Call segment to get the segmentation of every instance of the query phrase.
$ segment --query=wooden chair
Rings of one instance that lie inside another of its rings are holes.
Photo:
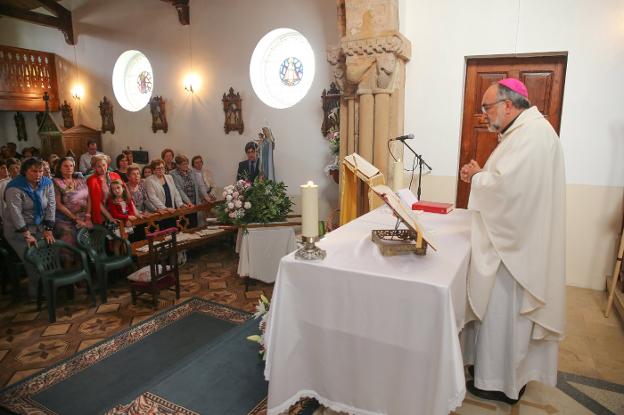
[[[128,276],[130,284],[132,297],[132,303],[136,304],[137,295],[141,293],[149,293],[152,297],[154,308],[157,308],[158,302],[158,296],[161,290],[174,287],[176,295],[176,299],[180,299],[180,286],[178,262],[178,250],[176,236],[178,230],[174,227],[152,233],[147,235],[149,250],[149,265]]]
[[[86,253],[77,248],[58,240],[52,244],[48,244],[43,240],[39,240],[36,245],[28,248],[25,255],[25,260],[34,265],[40,278],[37,296],[37,309],[41,310],[42,295],[41,288],[47,300],[49,321],[54,323],[56,319],[55,313],[57,288],[61,286],[72,285],[77,282],[84,280],[86,281],[88,292],[94,307],[96,303],[92,290],[91,279]],[[72,269],[64,269],[60,259],[62,250],[68,250],[80,258],[80,267]]]
[[[93,262],[98,280],[101,299],[103,303],[107,303],[107,281],[108,275],[111,271],[118,270],[130,267],[134,271],[136,267],[132,259],[130,242],[126,239],[121,238],[103,226],[96,225],[91,228],[81,228],[77,235],[77,240],[80,247],[86,251],[91,261]],[[123,247],[125,248],[126,253],[118,254],[109,253],[107,249],[107,240],[117,241]]]

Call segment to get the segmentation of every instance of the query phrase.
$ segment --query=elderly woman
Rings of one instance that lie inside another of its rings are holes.
[[[5,193],[6,208],[3,225],[4,234],[7,241],[22,261],[27,247],[36,243],[38,239],[42,238],[48,243],[54,243],[53,233],[56,207],[54,191],[52,180],[43,176],[43,166],[41,160],[30,158],[21,163],[20,174],[8,183]],[[35,299],[38,283],[38,276],[34,267],[29,263],[25,263],[25,268],[29,278],[29,295]]]
[[[176,165],[174,159],[175,155],[173,150],[168,148],[165,148],[161,153],[162,160],[164,161],[165,169],[165,173],[168,174],[175,169],[176,169]]]
[[[85,180],[81,174],[75,172],[75,160],[71,157],[64,157],[59,160],[56,176],[53,180],[55,193],[56,205],[56,218],[55,233],[56,237],[71,245],[75,245],[77,232],[79,228],[91,226],[91,222],[90,215],[87,211],[89,196],[88,188]]]
[[[184,203],[191,206],[202,202],[198,184],[195,179],[195,175],[191,171],[188,158],[184,155],[180,155],[175,158],[177,168],[170,173],[178,190],[179,191]],[[196,227],[198,223],[197,213],[187,215],[190,228]]]
[[[204,202],[216,201],[216,187],[214,184],[210,170],[204,167],[204,163],[202,157],[197,155],[192,158],[191,166],[192,164],[192,172],[198,184],[200,195]]]
[[[105,219],[113,221],[112,217],[105,207],[109,194],[110,183],[114,180],[121,180],[121,178],[117,173],[108,171],[108,156],[101,154],[97,154],[91,158],[91,167],[94,172],[86,181],[89,190],[88,211],[90,213],[92,222],[96,224],[103,224]]]
[[[141,178],[141,173],[139,167],[129,167],[127,172],[128,178],[127,188],[129,193],[132,198],[136,211],[139,215],[148,216],[158,210],[152,203],[147,196],[147,191]],[[145,224],[141,225],[136,225],[134,229],[134,233],[128,238],[132,241],[136,241],[145,239]]]
[[[149,200],[159,212],[174,213],[177,208],[190,206],[184,202],[178,190],[172,177],[165,173],[165,164],[163,160],[158,159],[151,162],[151,164],[154,174],[145,179],[145,186]],[[161,225],[162,230],[164,227],[175,226],[175,220],[165,220]]]
[[[141,173],[139,167],[129,167],[127,173],[128,179],[127,188],[132,198],[137,211],[143,214],[149,214],[158,210],[148,198],[147,191],[141,179]]]

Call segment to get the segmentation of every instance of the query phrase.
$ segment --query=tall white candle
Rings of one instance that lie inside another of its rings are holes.
[[[396,191],[403,188],[404,166],[402,159],[398,159],[400,160],[393,162],[393,190]]]
[[[302,206],[302,235],[305,237],[314,237],[318,236],[318,185],[315,185],[311,180],[308,183],[300,186],[301,190]]]

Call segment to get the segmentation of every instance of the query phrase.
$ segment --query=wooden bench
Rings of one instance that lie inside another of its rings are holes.
[[[146,234],[160,229],[158,222],[167,219],[175,218],[179,232],[177,237],[178,243],[178,249],[183,250],[192,249],[198,247],[227,235],[231,235],[238,231],[241,226],[222,224],[218,223],[214,214],[213,210],[216,205],[224,202],[219,201],[196,205],[190,208],[178,208],[174,213],[156,214],[132,221],[133,226],[140,225],[145,225],[145,230]],[[132,254],[136,259],[140,266],[144,264],[148,261],[148,242],[146,238],[145,240],[131,242]],[[280,226],[296,226],[301,225],[301,221],[294,221],[301,215],[289,215],[286,222],[261,224],[261,223],[244,225],[248,228]],[[189,221],[186,215],[203,211],[210,224],[204,225],[193,228],[189,228]],[[120,223],[120,237],[127,239],[128,235],[127,231],[123,223]]]

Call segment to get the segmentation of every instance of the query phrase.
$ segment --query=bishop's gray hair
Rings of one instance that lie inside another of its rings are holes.
[[[522,109],[526,109],[530,108],[530,103],[528,99],[507,87],[498,83],[497,101],[506,100],[510,100],[515,108]]]

